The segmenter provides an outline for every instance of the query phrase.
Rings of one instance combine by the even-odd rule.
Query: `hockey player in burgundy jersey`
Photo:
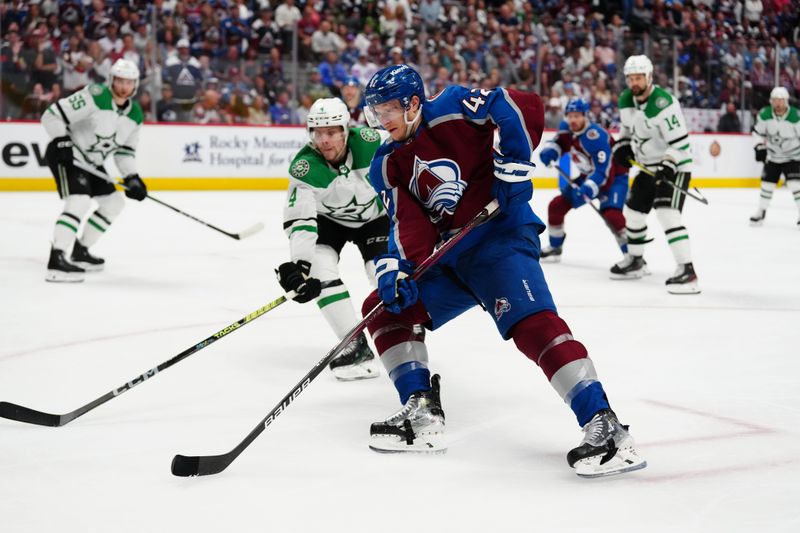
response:
[[[636,470],[647,465],[636,453],[632,438],[611,409],[586,348],[574,338],[557,312],[539,264],[539,235],[545,227],[528,205],[532,195],[532,151],[540,141],[543,125],[543,107],[538,95],[503,89],[484,90],[450,87],[426,101],[421,76],[407,65],[394,65],[377,72],[366,87],[367,120],[386,129],[392,137],[377,150],[370,169],[370,180],[385,202],[391,222],[388,254],[375,259],[378,288],[363,304],[365,314],[382,300],[386,310],[368,325],[384,365],[397,390],[403,407],[384,421],[371,425],[370,447],[379,452],[445,451],[444,433],[445,419],[440,400],[438,375],[430,376],[426,346],[416,327],[420,323],[432,331],[478,304],[491,315],[503,339],[512,339],[523,354],[540,366],[557,392],[572,409],[584,431],[583,442],[568,454],[567,460],[580,476],[593,477]],[[418,281],[407,277],[415,265],[429,255],[437,244],[471,220],[493,197],[499,201],[500,214],[469,233]],[[499,129],[500,153],[492,151],[494,129]]]
[[[614,232],[623,254],[627,253],[627,241],[625,233],[625,220],[622,212],[628,189],[628,168],[613,161],[611,155],[612,138],[607,131],[597,124],[591,122],[588,117],[589,106],[583,99],[577,98],[569,101],[566,107],[566,120],[562,120],[555,138],[545,144],[539,155],[542,162],[546,165],[556,162],[562,154],[569,153],[572,162],[581,174],[571,183],[562,177],[560,181],[561,194],[553,199],[548,206],[548,230],[550,246],[542,249],[541,254],[542,261],[556,262],[560,260],[565,239],[564,219],[569,210],[581,207],[587,199],[600,198],[600,213]]]

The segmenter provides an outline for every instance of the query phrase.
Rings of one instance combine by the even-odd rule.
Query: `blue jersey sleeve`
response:
[[[428,103],[433,109],[432,116],[425,118],[434,125],[437,117],[455,114],[461,115],[464,119],[477,124],[488,124],[499,128],[500,150],[504,156],[531,162],[532,151],[539,143],[543,126],[543,112],[538,95],[497,88],[491,90],[481,89],[469,89],[458,86],[450,86]]]

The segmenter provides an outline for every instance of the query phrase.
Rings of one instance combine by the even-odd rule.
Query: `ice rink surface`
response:
[[[684,532],[800,532],[800,278],[800,240],[795,209],[786,190],[780,188],[762,228],[749,228],[747,221],[757,202],[758,190],[706,190],[710,207],[688,200],[685,213],[703,293],[698,296],[669,296],[662,285],[675,267],[654,213],[649,219],[653,241],[645,254],[654,275],[638,281],[610,281],[606,271],[619,258],[613,239],[595,213],[586,207],[569,215],[563,263],[544,267],[561,314],[588,349],[616,411],[631,428],[649,468],[632,474],[597,480],[578,479],[564,458],[582,437],[572,414],[552,390],[539,369],[498,336],[489,318],[476,308],[428,337],[432,371],[440,372],[451,449],[444,456],[378,455],[367,448],[369,424],[391,414],[399,405],[389,378],[339,384],[327,370],[222,474],[200,478],[173,478],[169,465],[175,453],[209,455],[230,451],[337,341],[314,305],[286,304],[62,428],[37,427],[0,419],[0,530],[4,532],[472,532],[499,531]],[[0,194],[0,399],[55,413],[69,412],[116,388],[281,295],[272,269],[289,257],[282,225],[280,192],[162,192],[155,196],[233,232],[263,219],[268,229],[245,241],[237,242],[151,202],[131,203],[94,251],[107,259],[107,269],[78,284],[48,284],[43,281],[52,226],[62,206],[55,193]],[[342,276],[359,304],[369,289],[354,247],[348,247],[342,258]],[[533,206],[542,215],[556,190],[536,191]]]

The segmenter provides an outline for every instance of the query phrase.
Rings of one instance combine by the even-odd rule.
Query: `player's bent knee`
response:
[[[115,192],[111,194],[95,197],[95,199],[98,203],[100,211],[107,220],[112,220],[120,214],[124,208],[125,202],[123,193],[119,192]]]
[[[551,311],[544,311],[524,318],[512,328],[511,335],[518,349],[541,368],[549,380],[563,366],[573,361],[587,357],[588,353],[583,344],[573,338],[571,331],[564,320]]]

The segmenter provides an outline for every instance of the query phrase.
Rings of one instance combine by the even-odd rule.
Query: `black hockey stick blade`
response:
[[[25,423],[51,427],[61,427],[70,420],[64,420],[64,416],[39,411],[8,402],[0,402],[0,417]]]
[[[348,344],[360,334],[383,310],[383,303],[381,302],[365,315],[363,319],[350,330],[339,343],[324,356],[249,433],[236,447],[227,453],[213,456],[193,456],[175,455],[171,464],[171,470],[174,476],[185,477],[212,475],[222,472],[268,427],[277,419],[327,366],[342,350]],[[499,202],[494,198],[469,222],[432,252],[429,256],[418,265],[411,276],[412,279],[417,279],[430,269],[446,253],[474,228],[492,218],[499,213]]]

